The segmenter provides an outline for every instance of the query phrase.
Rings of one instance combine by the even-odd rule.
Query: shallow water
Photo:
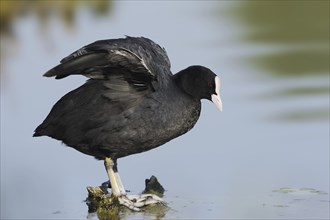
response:
[[[45,117],[54,103],[67,92],[81,85],[85,79],[77,76],[58,81],[41,77],[44,72],[58,63],[60,59],[82,46],[98,39],[121,37],[127,35],[149,37],[166,48],[171,60],[174,73],[192,64],[201,64],[210,68],[222,78],[222,95],[225,111],[220,114],[211,102],[203,101],[202,114],[199,121],[193,130],[161,147],[145,153],[131,156],[119,160],[119,169],[125,186],[133,193],[140,193],[144,187],[144,180],[155,174],[166,190],[165,198],[170,208],[159,215],[150,213],[129,213],[123,214],[127,219],[163,217],[167,219],[175,218],[198,219],[325,219],[329,217],[329,68],[311,68],[310,72],[299,75],[279,69],[271,63],[263,65],[253,61],[263,54],[271,55],[273,50],[284,54],[291,48],[284,43],[265,42],[259,44],[244,37],[252,24],[241,22],[234,5],[228,1],[210,2],[123,2],[114,2],[108,15],[95,16],[85,7],[78,8],[74,28],[65,27],[55,16],[51,18],[46,29],[42,29],[37,16],[32,13],[16,20],[13,27],[14,39],[9,41],[2,39],[1,44],[11,48],[2,54],[1,71],[1,219],[29,218],[38,219],[60,219],[97,218],[97,215],[89,215],[85,200],[87,196],[86,186],[98,185],[107,179],[102,162],[77,152],[50,138],[32,138],[33,130]],[[321,52],[325,44],[321,41]]]

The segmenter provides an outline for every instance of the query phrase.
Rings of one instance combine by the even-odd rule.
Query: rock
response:
[[[160,197],[164,197],[163,196],[165,190],[162,185],[161,185],[156,177],[152,175],[150,178],[145,180],[145,190],[142,192],[147,194],[148,193],[154,194]]]
[[[109,194],[107,188],[111,186],[106,182],[101,185],[102,186],[94,187],[91,186],[87,187],[88,195],[87,200],[86,198],[86,203],[88,207],[88,213],[91,214],[97,215],[99,219],[119,219],[119,216],[126,215],[130,213],[131,211],[125,207],[120,205],[118,199],[114,197]],[[160,197],[164,196],[164,187],[160,184],[155,176],[151,176],[150,179],[145,179],[145,188],[143,193],[147,193],[156,195]],[[166,205],[154,204],[142,207],[142,211],[150,214],[154,214],[157,216],[165,216],[165,214],[168,209]]]

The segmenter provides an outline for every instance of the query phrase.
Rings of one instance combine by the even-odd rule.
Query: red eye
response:
[[[211,82],[208,82],[208,86],[209,88],[213,88],[214,86],[215,85]]]

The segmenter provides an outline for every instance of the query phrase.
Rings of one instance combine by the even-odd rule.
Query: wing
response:
[[[151,40],[142,37],[138,38],[130,37],[119,39],[103,40],[92,43],[76,51],[62,60],[60,64],[44,74],[44,76],[50,77],[55,76],[56,79],[60,79],[70,75],[78,74],[95,79],[105,79],[114,74],[122,72],[130,72],[139,76],[136,78],[147,80],[147,81],[156,80],[159,74],[170,73],[170,62],[165,50]]]

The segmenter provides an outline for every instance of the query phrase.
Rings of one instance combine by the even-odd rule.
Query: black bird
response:
[[[77,74],[90,78],[86,83],[62,97],[53,107],[46,119],[35,130],[34,136],[48,136],[61,141],[67,145],[85,154],[93,156],[97,159],[103,160],[112,186],[112,193],[123,204],[135,210],[140,209],[141,201],[151,197],[146,195],[139,200],[130,201],[134,198],[127,195],[119,177],[117,167],[117,159],[123,157],[153,149],[185,133],[193,128],[199,117],[201,109],[201,99],[211,100],[219,110],[223,110],[220,95],[220,78],[209,69],[202,66],[191,66],[173,75],[170,69],[170,62],[165,50],[149,39],[142,37],[127,37],[119,39],[100,40],[83,47],[60,61],[61,63],[43,75],[58,79]],[[155,197],[153,201],[158,202],[162,200]]]

